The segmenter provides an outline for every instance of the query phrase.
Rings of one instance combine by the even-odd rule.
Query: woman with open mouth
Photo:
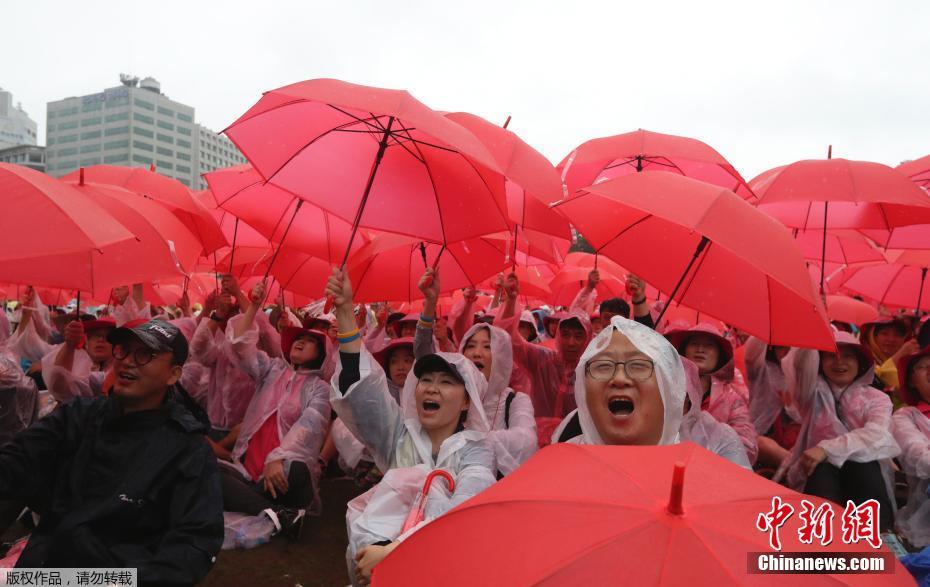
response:
[[[482,399],[487,382],[475,365],[459,353],[430,354],[416,361],[406,379],[398,405],[390,395],[384,370],[362,345],[354,315],[351,284],[346,273],[336,267],[327,283],[326,294],[334,300],[339,330],[340,353],[336,373],[332,379],[331,399],[334,410],[353,434],[362,441],[385,476],[384,480],[367,493],[350,502],[348,510],[349,542],[348,561],[353,582],[367,582],[373,567],[416,527],[403,534],[401,530],[411,505],[411,495],[397,489],[402,484],[415,492],[429,471],[442,469],[454,478],[454,489],[451,493],[438,490],[438,482],[427,500],[424,524],[494,484],[494,458],[485,441],[489,427],[482,407]]]
[[[526,393],[514,391],[510,386],[514,367],[511,337],[508,332],[486,323],[477,323],[464,333],[458,352],[473,362],[488,382],[481,402],[491,428],[487,438],[494,451],[498,474],[500,478],[512,472],[536,452],[538,444],[532,401]],[[440,275],[431,268],[427,268],[418,285],[425,298],[422,315],[428,318],[418,323],[414,349],[417,358],[434,353],[433,322],[428,317],[434,316],[440,289]]]
[[[585,444],[633,445],[664,445],[677,443],[683,418],[686,384],[685,373],[681,359],[674,347],[662,336],[647,326],[615,315],[610,322],[587,346],[576,367],[574,389],[577,411],[565,418],[554,434],[552,441]]]
[[[880,505],[880,523],[882,531],[891,529],[894,515],[892,458],[901,452],[892,434],[892,404],[887,394],[871,386],[875,368],[874,360],[868,348],[848,332],[834,332],[837,353],[800,348],[791,367],[795,375],[789,382],[792,394],[803,418],[803,423],[796,444],[772,480],[778,481],[784,476],[790,488],[827,499],[843,506],[850,500],[858,504],[874,498]]]

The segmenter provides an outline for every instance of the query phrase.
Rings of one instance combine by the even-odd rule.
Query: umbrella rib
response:
[[[488,184],[483,175],[478,171],[476,166],[470,159],[460,152],[457,154],[464,159],[473,170],[487,190],[493,195],[494,192]],[[509,229],[508,215],[506,211],[501,209],[496,198],[493,198],[499,214],[504,221],[505,226]],[[501,175],[505,183],[508,179],[502,173]],[[506,192],[505,195],[504,193],[506,206]]]
[[[340,129],[357,123],[361,123],[367,126],[372,127],[380,131],[386,130],[380,123],[380,117],[369,111],[370,118],[362,118],[330,103],[326,103],[326,105],[342,114],[355,120],[357,122],[347,123],[335,128]]]
[[[415,153],[406,145],[398,139],[396,135],[392,132],[389,138],[393,138],[396,144],[402,148],[422,164],[426,165],[425,159],[422,156]],[[407,136],[410,141],[416,143],[408,134]]]
[[[693,271],[691,273],[691,278],[679,297],[678,305],[681,305],[686,295],[695,281],[696,277],[707,257],[708,251],[715,242],[708,240],[708,242],[701,254],[701,258],[694,267]]]
[[[436,185],[429,165],[425,161],[426,159],[417,142],[414,141],[413,144],[417,151],[421,156],[424,167],[431,185],[437,207],[437,211],[439,215],[440,227],[442,234],[442,244],[446,243],[446,238],[445,227],[443,219],[443,212],[439,202]]]
[[[644,217],[631,224],[605,242],[602,246],[594,250],[598,253],[614,241],[618,239],[622,236],[628,231],[640,224],[653,217],[651,214],[647,214]]]

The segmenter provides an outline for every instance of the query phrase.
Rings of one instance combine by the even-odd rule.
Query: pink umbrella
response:
[[[896,170],[910,179],[919,186],[926,189],[930,187],[930,154],[918,159],[905,162],[899,165]]]
[[[861,295],[882,305],[900,308],[915,308],[919,310],[930,310],[930,284],[927,280],[927,271],[930,266],[930,251],[901,251],[888,254],[889,264],[866,267],[857,270],[841,284],[847,290]]]
[[[806,260],[813,261],[820,263],[824,260],[829,263],[834,263],[846,266],[853,267],[884,263],[885,259],[884,254],[862,236],[855,235],[827,234],[826,241],[826,254],[824,258],[823,241],[824,237],[822,231],[798,231],[795,238]]]
[[[869,304],[851,297],[842,295],[827,295],[826,300],[827,314],[831,321],[837,321],[857,325],[868,323],[876,320],[879,315],[877,309]]]
[[[930,224],[920,224],[916,225],[902,226],[889,230],[861,230],[859,232],[876,243],[880,246],[887,249],[930,249]]]

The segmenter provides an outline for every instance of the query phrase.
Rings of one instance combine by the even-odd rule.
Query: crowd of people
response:
[[[0,566],[137,567],[141,584],[194,584],[208,574],[220,549],[300,537],[307,517],[340,505],[320,502],[320,483],[325,471],[337,466],[365,490],[346,507],[348,577],[354,585],[367,584],[374,569],[397,545],[431,521],[514,472],[539,449],[551,443],[656,446],[691,441],[729,461],[802,492],[839,503],[879,501],[881,530],[896,533],[914,550],[930,545],[930,336],[929,322],[901,312],[866,324],[834,323],[836,352],[775,346],[718,323],[657,323],[642,280],[631,274],[625,298],[597,299],[598,271],[594,270],[569,308],[523,308],[517,275],[499,275],[489,308],[479,309],[476,299],[489,294],[468,288],[457,305],[438,311],[442,275],[428,267],[418,285],[424,301],[420,314],[393,313],[387,304],[356,304],[347,271],[334,269],[322,293],[334,302],[330,315],[268,301],[264,282],[245,293],[228,274],[200,306],[192,308],[185,294],[175,307],[155,307],[144,299],[141,283],[115,289],[110,304],[89,313],[47,306],[30,286],[0,316],[0,530],[19,520],[32,528],[29,537],[11,546]],[[425,480],[439,469],[452,481],[431,484],[421,517],[410,516]]]

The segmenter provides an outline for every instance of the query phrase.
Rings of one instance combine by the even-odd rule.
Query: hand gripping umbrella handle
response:
[[[430,472],[425,479],[422,492],[418,495],[405,521],[401,531],[402,534],[418,524],[424,519],[425,509],[427,499],[433,480],[437,477],[443,477],[446,481],[450,492],[455,490],[455,483],[453,477],[446,471],[441,469],[437,469]]]

